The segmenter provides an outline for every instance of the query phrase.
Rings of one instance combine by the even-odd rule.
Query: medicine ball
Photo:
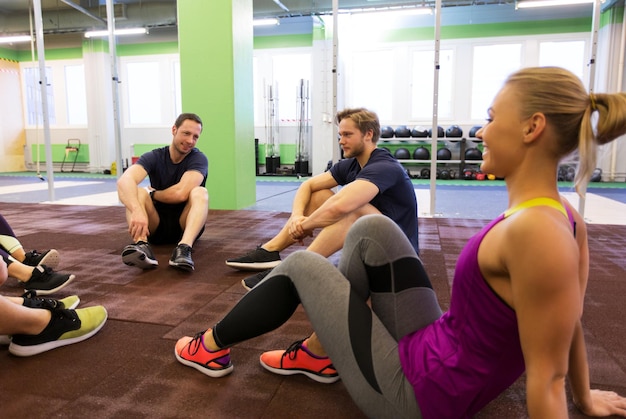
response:
[[[395,133],[395,137],[400,138],[407,138],[411,136],[411,132],[409,128],[408,129],[405,125],[401,125],[396,128],[394,132]]]
[[[430,178],[431,172],[429,168],[422,168],[420,172],[420,177],[423,179],[428,179]]]
[[[481,130],[482,126],[474,126],[470,129],[469,133],[469,137],[476,137],[476,133],[480,128]]]
[[[486,175],[480,171],[476,173],[475,178],[477,180],[484,180],[486,179]]]
[[[450,178],[450,173],[448,170],[444,169],[443,168],[440,172],[439,178],[445,180],[451,179]]]
[[[475,172],[473,169],[469,168],[463,170],[463,178],[466,180],[474,180],[475,178]]]
[[[443,138],[445,133],[444,134],[444,129],[440,126],[438,126],[437,131],[437,138]],[[432,137],[432,128],[428,130],[428,137]]]
[[[602,169],[598,168],[596,168],[593,172],[590,179],[590,182],[600,182],[602,177]]]
[[[446,137],[457,138],[459,138],[463,136],[463,130],[457,125],[453,125],[446,129]]]
[[[383,138],[392,138],[394,135],[394,129],[390,126],[384,126],[381,128],[381,132],[380,137]]]
[[[428,149],[422,146],[417,148],[416,148],[413,153],[413,159],[418,160],[429,160],[430,158],[430,153]]]
[[[440,149],[437,152],[437,160],[450,160],[451,158],[451,151],[445,147]]]
[[[451,170],[450,169],[449,174],[450,179],[456,179],[457,175],[455,170]]]
[[[568,166],[565,178],[566,181],[570,182],[574,180],[576,173],[576,169],[572,166]]]
[[[394,153],[395,158],[398,159],[410,159],[410,154],[409,150],[403,147],[396,149],[396,151]]]
[[[423,138],[428,137],[429,133],[429,130],[421,126],[416,126],[418,127],[414,127],[411,131],[411,137],[419,137]]]
[[[465,159],[468,160],[481,160],[482,158],[482,152],[477,148],[473,147],[468,149],[465,152]]]

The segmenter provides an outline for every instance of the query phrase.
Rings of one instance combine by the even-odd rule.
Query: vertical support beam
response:
[[[183,112],[194,112],[203,119],[203,132],[196,146],[207,155],[209,162],[209,172],[207,183],[212,209],[240,209],[256,203],[256,188],[253,99],[253,76],[252,67],[253,49],[252,0],[212,0],[208,1],[177,1],[182,102]]]

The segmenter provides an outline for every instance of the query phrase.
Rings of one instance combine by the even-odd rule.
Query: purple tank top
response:
[[[524,361],[519,338],[516,314],[488,285],[480,272],[477,257],[479,247],[484,237],[494,226],[506,217],[502,214],[469,240],[458,258],[454,278],[449,311],[434,323],[401,339],[399,343],[399,352],[402,368],[408,380],[413,386],[417,401],[424,418],[464,418],[473,416],[518,379],[525,369]],[[573,224],[573,217],[566,206],[568,217]]]

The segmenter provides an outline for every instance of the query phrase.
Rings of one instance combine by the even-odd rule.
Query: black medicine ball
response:
[[[482,152],[477,148],[473,147],[468,149],[465,152],[465,159],[468,160],[481,160],[482,158]]]
[[[398,148],[394,153],[395,158],[398,159],[410,159],[410,153],[408,149],[401,147],[402,148]]]
[[[474,126],[470,129],[469,133],[469,137],[476,137],[476,133],[480,128],[481,130],[482,126]]]
[[[449,149],[445,148],[442,148],[437,151],[437,160],[450,160],[451,158],[451,152]]]
[[[446,137],[457,138],[459,138],[463,136],[463,130],[457,125],[453,125],[446,129]]]
[[[437,131],[437,138],[443,138],[445,134],[444,129],[440,126],[438,126]],[[432,137],[432,129],[433,128],[429,129],[428,134],[429,137]]]
[[[413,159],[418,160],[429,160],[430,158],[430,153],[428,149],[424,147],[419,147],[414,150],[413,155]]]
[[[394,129],[390,126],[384,126],[381,128],[381,132],[380,137],[383,138],[392,138],[394,135]]]
[[[395,137],[402,138],[407,138],[411,136],[411,132],[409,128],[408,129],[405,125],[401,125],[396,128],[394,132],[395,132]]]
[[[423,138],[428,137],[429,133],[429,130],[421,126],[416,126],[418,127],[414,127],[411,131],[411,137],[419,137]]]

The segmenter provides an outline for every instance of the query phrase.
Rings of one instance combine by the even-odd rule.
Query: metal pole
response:
[[[123,172],[121,137],[119,101],[119,93],[118,84],[120,83],[118,75],[116,50],[115,31],[115,22],[113,0],[106,0],[107,21],[108,31],[109,50],[112,82],[112,92],[113,116],[115,139],[116,161],[116,174],[118,179],[120,178]]]
[[[45,59],[45,49],[44,44],[41,0],[33,0],[35,20],[37,52],[39,64],[40,88],[42,111],[44,130],[44,137],[46,161],[47,178],[48,182],[49,200],[55,201],[54,180],[52,164],[52,158],[49,117],[47,91],[47,85]]]
[[[433,116],[431,132],[431,148],[430,181],[430,215],[435,216],[436,198],[436,181],[437,159],[438,122],[438,100],[439,72],[440,66],[439,62],[440,48],[441,0],[436,0],[435,7],[435,37],[434,60],[434,73],[433,96]]]
[[[333,10],[333,43],[332,78],[333,89],[332,112],[331,118],[334,120],[335,116],[337,113],[338,76],[337,72],[338,62],[338,0],[333,0],[332,4]],[[332,162],[338,162],[340,155],[340,147],[337,145],[332,147]],[[333,122],[332,129],[333,141],[338,144],[338,127]]]
[[[593,14],[591,50],[589,65],[590,69],[589,74],[589,92],[593,94],[595,83],[596,59],[598,36],[600,17],[601,0],[595,0]],[[584,217],[585,206],[586,202],[586,193],[587,187],[585,186],[580,192],[580,196],[578,210],[580,215]]]

